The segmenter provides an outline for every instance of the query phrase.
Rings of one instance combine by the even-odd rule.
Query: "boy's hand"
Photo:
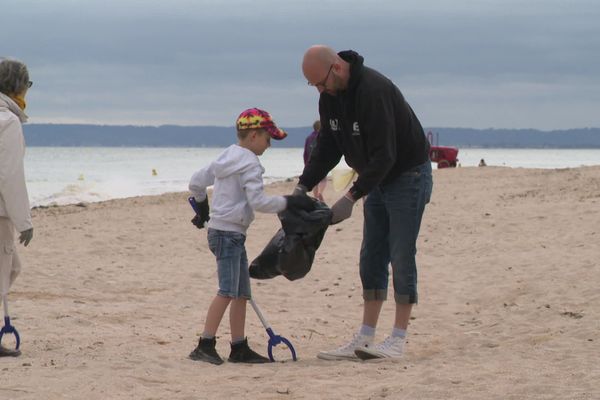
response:
[[[197,203],[195,209],[197,213],[191,221],[198,229],[202,229],[209,220],[210,219],[209,214],[209,209],[208,196],[203,202]]]
[[[316,208],[315,201],[306,195],[289,195],[285,196],[287,203],[287,209],[294,210],[303,210],[308,212],[312,211]]]

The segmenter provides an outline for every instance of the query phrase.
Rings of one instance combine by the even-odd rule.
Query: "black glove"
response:
[[[306,195],[289,195],[285,196],[287,203],[286,209],[293,210],[301,210],[309,212],[314,210],[316,208],[315,201]]]
[[[191,221],[198,229],[204,228],[206,222],[208,222],[210,218],[209,215],[209,209],[208,196],[205,200],[199,203],[196,203],[196,207],[194,207],[197,213]]]
[[[298,184],[294,189],[292,195],[307,195],[308,190],[307,189],[304,185],[300,184]]]

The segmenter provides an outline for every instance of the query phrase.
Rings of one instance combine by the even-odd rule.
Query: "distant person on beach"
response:
[[[413,304],[417,303],[416,243],[425,206],[429,202],[432,189],[432,176],[429,155],[429,145],[419,120],[397,87],[388,79],[377,71],[363,65],[363,57],[351,50],[338,53],[326,46],[316,45],[308,49],[303,57],[302,70],[309,84],[320,92],[319,107],[321,126],[319,142],[303,172],[294,193],[300,197],[314,187],[344,157],[347,164],[357,172],[358,178],[351,187],[332,207],[332,224],[338,223],[350,217],[355,202],[365,196],[363,239],[360,254],[360,272],[364,300],[362,325],[351,341],[334,350],[320,352],[317,357],[329,360],[351,359],[396,358],[402,355],[409,320]],[[376,326],[383,303],[386,299],[390,261],[392,267],[395,303],[395,318],[391,335],[380,343],[373,345]]]
[[[33,229],[30,212],[30,207],[24,171],[24,165],[25,143],[21,124],[27,121],[27,116],[24,111],[26,107],[25,95],[32,84],[26,65],[19,61],[0,57],[0,286],[3,302],[21,269],[21,263],[15,247],[14,231],[19,232],[19,242],[25,246],[29,244],[33,236]],[[21,351],[8,349],[0,345],[0,357],[7,356],[19,356]]]
[[[245,332],[246,305],[251,296],[248,262],[245,248],[246,232],[254,217],[254,211],[269,213],[278,213],[287,208],[292,208],[310,211],[315,208],[314,201],[305,196],[268,196],[263,191],[263,177],[264,169],[258,158],[269,147],[271,139],[280,140],[285,138],[287,134],[276,126],[269,113],[255,107],[242,112],[236,120],[238,143],[230,146],[206,167],[198,171],[192,177],[188,186],[203,213],[193,219],[194,224],[201,229],[207,221],[209,248],[216,257],[219,288],[208,309],[204,329],[197,347],[189,355],[190,359],[204,361],[218,365],[224,363],[216,350],[216,333],[226,309],[230,305],[231,350],[228,361],[236,363],[265,363],[270,361],[249,348]],[[212,210],[209,214],[207,187],[213,185]]]
[[[305,141],[303,159],[304,157],[304,165],[308,164],[311,155],[313,151],[316,146],[321,124],[319,120],[318,120],[313,123],[313,130],[306,139]],[[320,201],[324,201],[323,194],[327,184],[327,178],[323,178],[313,189],[313,196]]]
[[[480,161],[478,166],[480,167],[484,167],[487,166],[487,165],[484,159],[482,158]]]

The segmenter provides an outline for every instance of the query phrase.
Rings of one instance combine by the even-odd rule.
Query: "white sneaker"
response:
[[[405,338],[388,336],[383,342],[369,348],[359,348],[355,350],[356,356],[362,360],[366,360],[384,358],[400,358],[403,353],[403,349],[406,340]]]
[[[328,351],[322,351],[316,356],[320,359],[329,360],[348,360],[357,359],[357,355],[355,353],[355,349],[365,349],[371,347],[373,344],[374,336],[364,335],[357,333],[353,337],[353,338],[350,342],[334,350]]]

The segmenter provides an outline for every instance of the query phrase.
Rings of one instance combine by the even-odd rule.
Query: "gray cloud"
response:
[[[349,1],[190,1],[55,1],[7,0],[3,6],[2,31],[15,33],[1,44],[0,53],[21,59],[28,64],[35,84],[28,97],[32,122],[77,122],[151,124],[206,124],[231,125],[241,109],[256,105],[269,109],[283,126],[308,126],[316,114],[317,91],[307,87],[299,67],[302,54],[310,44],[327,43],[338,49],[353,48],[365,56],[366,64],[381,71],[396,82],[426,126],[446,126],[554,129],[600,125],[597,108],[600,85],[600,3],[582,0],[567,2],[557,0],[503,1]]]

